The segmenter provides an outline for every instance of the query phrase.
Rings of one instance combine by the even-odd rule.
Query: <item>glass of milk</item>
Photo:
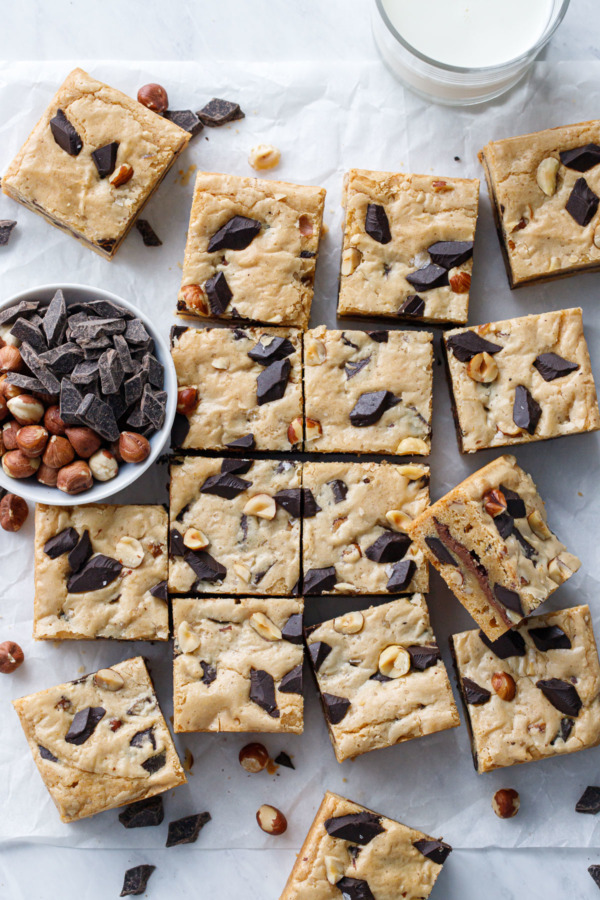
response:
[[[415,92],[425,97],[446,105],[471,105],[497,97],[511,87],[524,76],[538,54],[550,39],[566,13],[570,0],[374,0],[372,22],[375,42],[384,61],[394,74]]]

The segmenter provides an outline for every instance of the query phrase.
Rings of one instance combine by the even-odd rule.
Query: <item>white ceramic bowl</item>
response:
[[[69,495],[57,489],[39,484],[35,479],[12,479],[0,468],[0,487],[17,494],[30,502],[61,506],[71,506],[104,501],[133,483],[152,465],[168,443],[176,411],[177,395],[177,378],[167,341],[158,333],[147,316],[131,303],[108,291],[84,285],[66,283],[45,285],[27,290],[11,297],[0,304],[0,311],[23,300],[36,300],[49,301],[58,289],[63,290],[67,304],[98,299],[109,300],[127,309],[142,321],[155,343],[155,354],[164,367],[164,388],[168,396],[164,426],[150,438],[151,452],[147,459],[141,464],[121,463],[117,477],[107,482],[94,482],[92,489],[76,495]]]

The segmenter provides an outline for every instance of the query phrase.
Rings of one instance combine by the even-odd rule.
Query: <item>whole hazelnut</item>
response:
[[[12,493],[7,493],[0,502],[0,525],[2,529],[8,532],[15,532],[19,531],[27,519],[28,513],[28,506],[25,500]]]
[[[18,348],[10,345],[6,345],[0,348],[0,372],[4,373],[11,372],[19,372],[23,364],[21,354]]]
[[[269,761],[269,755],[263,744],[256,742],[245,745],[239,752],[239,761],[241,766],[249,773],[257,773],[265,769]]]
[[[168,106],[168,96],[164,87],[156,83],[150,83],[143,86],[138,90],[137,97],[138,102],[154,112],[161,114],[167,110]]]
[[[133,432],[123,432],[119,439],[119,452],[124,462],[129,463],[141,463],[149,456],[151,448],[148,439],[141,435]]]
[[[44,407],[42,403],[34,397],[27,394],[20,394],[20,395],[7,401],[8,408],[16,421],[22,426],[36,424],[44,417]]]
[[[78,494],[91,488],[93,484],[93,479],[91,471],[87,463],[82,460],[78,460],[68,465],[61,468],[58,474],[56,487],[62,491],[69,494]]]
[[[52,435],[49,440],[42,458],[44,465],[51,468],[59,469],[67,465],[72,462],[75,456],[75,452],[71,444],[67,438],[56,435]]]
[[[89,466],[93,476],[97,480],[103,482],[111,480],[118,474],[119,468],[117,461],[114,456],[109,450],[102,448],[92,455],[89,460]]]
[[[30,477],[36,473],[40,463],[40,458],[29,458],[20,450],[11,450],[2,456],[2,466],[5,474],[12,478],[18,479],[22,479]]]
[[[12,641],[5,641],[0,644],[0,673],[6,674],[10,674],[16,670],[24,661],[24,653],[19,645]]]
[[[46,411],[44,417],[44,426],[51,434],[59,436],[65,436],[66,426],[60,415],[60,409],[58,405],[51,405]]]
[[[21,426],[16,421],[12,420],[4,424],[2,432],[2,436],[4,447],[6,451],[14,450],[18,448],[17,439],[17,434]]]
[[[123,463],[124,461],[120,453],[119,446],[119,442],[118,440],[111,443],[108,448],[115,458],[119,464]]]
[[[271,835],[281,835],[287,830],[287,821],[283,813],[275,807],[265,804],[263,804],[256,813],[256,817],[258,824],[262,830]]]
[[[196,408],[198,404],[198,391],[196,387],[184,387],[178,389],[177,404],[177,413],[189,416]]]
[[[47,430],[42,425],[31,425],[22,427],[17,433],[16,439],[18,447],[27,457],[32,458],[40,456],[44,453],[49,435]]]
[[[66,436],[73,447],[78,456],[84,459],[88,459],[100,448],[102,441],[99,435],[89,427],[66,427]]]
[[[179,301],[183,304],[183,308],[191,308],[196,310],[202,315],[210,315],[210,309],[207,296],[202,287],[198,284],[189,284],[182,287],[179,294]]]
[[[49,487],[56,487],[59,469],[48,466],[42,462],[36,474],[36,478],[39,483]]]
[[[7,402],[4,396],[0,396],[0,422],[4,421],[7,417],[9,415],[9,411],[7,406]]]
[[[516,692],[516,685],[514,679],[509,673],[503,672],[498,672],[493,674],[491,682],[494,690],[499,697],[505,701],[511,701],[514,699]]]
[[[511,818],[516,815],[520,807],[520,798],[518,792],[513,789],[499,789],[494,795],[492,801],[492,807],[496,815],[503,819]]]
[[[24,390],[8,381],[6,374],[0,376],[0,395],[4,397],[7,400],[11,399],[25,392]]]

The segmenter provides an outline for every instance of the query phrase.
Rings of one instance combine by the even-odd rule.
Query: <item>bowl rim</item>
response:
[[[167,398],[165,421],[161,429],[150,438],[151,452],[143,464],[126,463],[121,465],[119,473],[115,478],[107,482],[95,482],[90,490],[74,495],[69,495],[55,488],[44,486],[28,479],[12,479],[6,475],[0,465],[0,488],[16,494],[29,502],[68,507],[102,502],[130,486],[150,468],[162,452],[169,439],[176,412],[177,394],[177,376],[168,344],[147,315],[134,304],[111,291],[89,285],[69,282],[38,285],[18,292],[0,302],[0,312],[22,300],[45,299],[45,294],[53,295],[59,289],[64,292],[67,304],[79,301],[68,296],[76,291],[85,295],[89,298],[110,300],[132,312],[142,321],[159,349],[160,360],[164,367]]]

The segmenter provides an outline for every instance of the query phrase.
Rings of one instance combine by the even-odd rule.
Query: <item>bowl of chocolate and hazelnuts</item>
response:
[[[102,501],[132,483],[155,461],[169,439],[177,402],[176,374],[166,342],[158,335],[149,320],[134,305],[106,291],[75,284],[41,286],[21,293],[0,304],[0,488],[34,502],[63,505]]]

